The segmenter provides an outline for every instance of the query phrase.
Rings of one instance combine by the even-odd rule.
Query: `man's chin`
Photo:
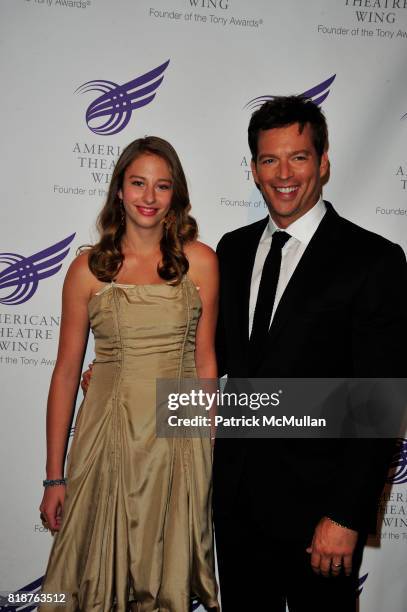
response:
[[[278,225],[282,222],[287,226],[288,223],[291,223],[301,216],[303,214],[299,206],[290,209],[288,208],[275,208],[272,206],[268,205],[270,215],[274,222]]]

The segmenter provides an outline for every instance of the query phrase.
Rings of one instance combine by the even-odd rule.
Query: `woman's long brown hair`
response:
[[[138,157],[146,153],[157,155],[167,162],[172,176],[173,186],[173,192],[170,209],[163,225],[163,233],[160,243],[160,248],[162,255],[162,263],[158,267],[158,273],[161,278],[173,284],[178,284],[187,272],[189,267],[188,261],[184,253],[183,248],[186,243],[195,239],[198,233],[197,224],[194,218],[189,215],[190,205],[188,190],[185,176],[181,163],[175,150],[170,143],[158,137],[149,136],[133,141],[124,149],[115,166],[109,188],[106,202],[97,220],[97,227],[100,237],[100,241],[89,250],[89,267],[91,271],[100,281],[107,282],[114,280],[123,264],[124,256],[122,252],[121,243],[125,228],[123,221],[123,210],[118,193],[123,186],[124,174],[129,165]]]

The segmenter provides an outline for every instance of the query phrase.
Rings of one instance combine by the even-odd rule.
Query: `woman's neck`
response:
[[[146,229],[127,226],[122,239],[122,250],[125,255],[126,252],[143,255],[146,255],[155,253],[160,250],[160,243],[162,235],[162,225],[156,228]]]

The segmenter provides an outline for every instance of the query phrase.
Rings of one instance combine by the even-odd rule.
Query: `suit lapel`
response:
[[[326,213],[300,260],[281,298],[274,316],[269,333],[268,346],[272,343],[284,327],[286,323],[304,301],[304,299],[317,279],[329,273],[329,259],[328,254],[334,249],[339,250],[335,238],[335,226],[340,218],[329,203],[325,202],[327,209]]]

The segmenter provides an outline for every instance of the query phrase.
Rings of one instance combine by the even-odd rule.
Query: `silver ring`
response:
[[[340,564],[333,564],[332,563],[333,567],[337,568],[342,567],[342,563],[338,563]]]

